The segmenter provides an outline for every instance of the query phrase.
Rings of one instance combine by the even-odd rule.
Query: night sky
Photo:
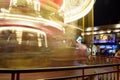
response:
[[[93,25],[98,26],[102,25],[115,24],[120,23],[120,0],[96,0],[96,2],[94,6],[94,18],[95,24]]]

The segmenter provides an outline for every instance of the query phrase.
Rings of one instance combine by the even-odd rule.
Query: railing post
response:
[[[120,64],[120,58],[118,58],[118,64]]]
[[[117,67],[117,80],[119,80],[119,64]]]
[[[20,80],[20,73],[16,73],[16,80]]]
[[[82,80],[84,80],[84,69],[82,69]]]
[[[98,64],[102,63],[101,62],[101,56],[99,54],[98,59]]]
[[[11,80],[15,80],[15,73],[11,73]]]
[[[114,58],[112,56],[112,64],[114,64]]]

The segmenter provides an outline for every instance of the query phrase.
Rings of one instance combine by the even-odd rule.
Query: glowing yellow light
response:
[[[46,26],[48,25],[52,27],[54,27],[62,31],[65,31],[63,27],[61,27],[63,26],[55,22],[51,21],[41,18],[32,17],[23,15],[12,14],[6,13],[5,14],[1,13],[0,14],[0,18],[5,19],[10,19],[21,20],[28,21],[32,22],[39,23]],[[29,25],[29,24],[28,23],[28,25]]]
[[[88,32],[87,31],[86,35],[90,35],[92,33]]]
[[[116,28],[120,28],[120,24],[118,24],[114,27]]]
[[[63,0],[64,3],[63,4],[62,8],[60,8],[60,12],[59,10],[60,14],[63,14],[64,18],[64,22],[67,23],[74,21],[81,18],[87,14],[92,8],[94,4],[95,1],[93,0],[80,0],[82,1],[78,0],[74,1],[75,0]],[[80,4],[79,4],[75,2],[80,2]],[[72,1],[71,3],[69,2]]]
[[[107,30],[107,33],[110,33],[111,31],[112,30]]]
[[[106,33],[104,31],[100,31],[99,34]]]
[[[92,31],[92,28],[90,27],[85,30],[87,31]]]
[[[80,34],[83,36],[86,34],[82,33]]]
[[[120,30],[115,30],[112,32],[120,32]]]
[[[98,32],[94,32],[93,34],[98,34]]]
[[[35,29],[30,28],[18,27],[14,27],[10,26],[12,27],[0,27],[0,30],[8,30],[6,29],[13,30],[20,30],[24,31],[22,30],[27,31],[40,33],[44,35],[46,35],[46,33],[42,31]]]

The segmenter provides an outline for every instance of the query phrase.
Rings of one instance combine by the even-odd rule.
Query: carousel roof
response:
[[[77,1],[71,0],[0,0],[0,25],[16,25],[27,26],[35,28],[37,28],[44,31],[49,34],[55,35],[55,34],[59,35],[64,33],[65,31],[63,25],[64,27],[64,24],[74,21],[78,19],[79,19],[84,16],[91,10],[94,3],[94,0],[75,0]]]

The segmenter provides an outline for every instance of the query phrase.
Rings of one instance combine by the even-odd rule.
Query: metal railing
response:
[[[30,74],[35,73],[40,73],[45,72],[49,74],[46,75],[52,75],[52,73],[48,73],[49,72],[53,72],[57,73],[59,71],[70,71],[74,70],[78,72],[78,71],[82,74],[77,75],[73,75],[61,76],[53,77],[45,78],[47,77],[35,79],[33,80],[42,80],[40,79],[45,80],[111,80],[109,79],[114,80],[120,80],[119,75],[120,77],[120,70],[119,68],[120,64],[99,64],[97,65],[91,65],[77,66],[61,67],[55,67],[45,68],[41,68],[25,69],[0,69],[0,73],[3,74],[1,73],[9,74],[7,73],[11,74],[11,80],[23,80],[21,75],[23,74],[32,73]],[[92,73],[94,72],[89,72],[87,71],[91,69],[91,70],[96,72]],[[106,69],[110,68],[110,70],[108,70]],[[108,76],[108,75],[112,75],[113,76]],[[97,77],[96,79],[94,78]],[[41,76],[40,74],[39,76]],[[3,78],[2,80],[4,80]],[[34,75],[33,76],[34,78]]]
[[[108,56],[97,56],[91,55],[89,60],[89,64],[110,64],[119,63],[120,65],[120,57]]]

